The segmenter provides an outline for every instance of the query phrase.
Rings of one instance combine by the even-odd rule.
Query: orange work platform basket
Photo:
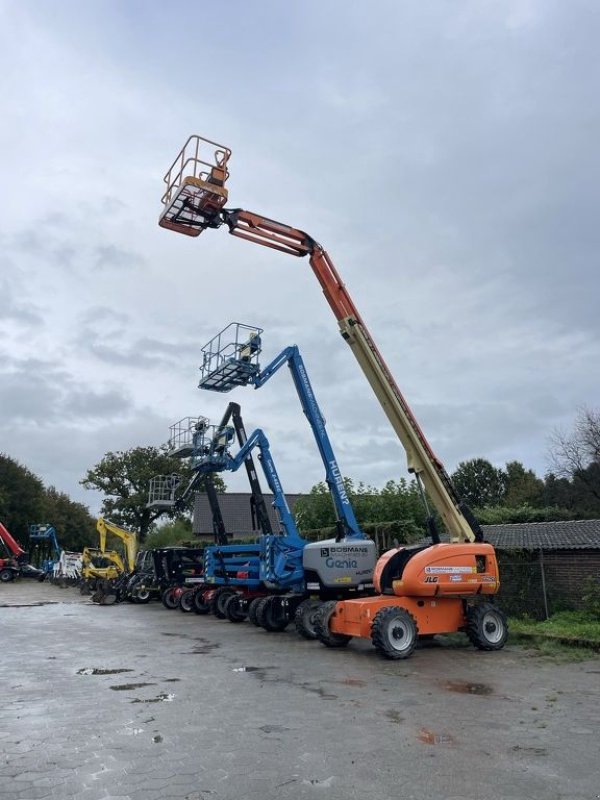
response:
[[[192,236],[197,236],[213,223],[220,210],[226,205],[228,194],[225,183],[229,175],[227,165],[231,152],[228,148],[196,135],[191,135],[163,178],[167,187],[162,198],[164,209],[159,219],[159,226]]]

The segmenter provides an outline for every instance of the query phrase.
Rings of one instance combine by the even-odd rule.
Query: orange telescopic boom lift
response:
[[[226,209],[229,149],[195,135],[189,138],[164,179],[167,188],[162,199],[164,209],[158,222],[162,227],[196,237],[205,230],[226,225],[232,235],[298,257],[308,256],[309,263],[337,320],[341,334],[351,348],[407,454],[408,471],[414,475],[428,514],[428,527],[432,543],[401,547],[386,552],[377,563],[374,583],[379,596],[325,603],[320,610],[316,626],[320,640],[329,647],[345,646],[352,637],[370,638],[380,654],[393,659],[406,658],[413,652],[419,637],[464,630],[474,645],[483,650],[498,650],[504,646],[508,633],[505,615],[490,599],[499,589],[499,571],[493,547],[483,541],[483,532],[469,508],[462,502],[440,460],[435,456],[325,249],[305,232],[243,209]],[[438,513],[449,536],[449,542],[442,542],[429,502]]]

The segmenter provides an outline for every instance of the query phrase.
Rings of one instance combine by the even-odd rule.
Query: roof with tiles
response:
[[[600,549],[600,520],[577,520],[573,521],[565,521],[488,525],[482,526],[485,538],[498,549],[559,550],[588,549]]]
[[[219,494],[219,501],[226,531],[233,536],[253,536],[259,533],[253,526],[250,502],[251,493],[228,493]],[[198,535],[212,535],[213,531],[211,512],[206,495],[202,493],[196,493],[193,518],[193,534]],[[264,496],[268,512],[274,531],[279,531],[279,523],[278,516],[273,506],[273,495],[265,493]],[[303,494],[286,494],[286,499],[292,513],[297,501]]]

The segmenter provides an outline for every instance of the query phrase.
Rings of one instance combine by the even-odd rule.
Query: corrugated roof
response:
[[[250,501],[251,493],[230,493],[219,494],[219,501],[226,531],[234,536],[256,536],[259,532],[253,528]],[[206,495],[202,493],[197,493],[195,499],[193,521],[193,534],[198,535],[212,535],[213,531],[211,512]],[[273,495],[265,493],[264,496],[268,512],[274,531],[279,531],[279,523],[277,514],[273,506]],[[286,494],[286,499],[292,513],[295,504],[302,494]]]
[[[600,549],[600,520],[577,520],[566,521],[489,525],[482,526],[486,539],[498,549],[556,550],[587,549]]]

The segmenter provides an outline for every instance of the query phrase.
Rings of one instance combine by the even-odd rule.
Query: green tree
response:
[[[566,478],[559,478],[553,472],[545,476],[544,483],[543,500],[542,505],[545,507],[554,507],[568,509],[574,509],[575,505],[575,498],[571,482]]]
[[[190,521],[186,519],[177,519],[165,523],[157,527],[149,533],[146,539],[145,545],[148,549],[169,547],[172,546],[179,546],[193,539],[192,526]]]
[[[506,490],[506,473],[495,467],[488,461],[481,457],[460,463],[451,477],[454,485],[459,495],[470,507],[478,509],[498,505],[503,501]]]
[[[425,515],[417,487],[414,481],[408,482],[403,478],[398,481],[389,480],[382,489],[361,483],[356,486],[351,478],[344,478],[344,485],[359,524],[389,522],[397,520],[413,520],[420,528],[424,529]],[[307,530],[329,527],[335,524],[335,513],[332,499],[326,484],[322,482],[312,487],[309,494],[298,500],[295,507],[295,514],[300,529]]]
[[[491,525],[557,521],[573,519],[573,514],[569,510],[553,507],[541,507],[535,508],[531,506],[525,505],[518,507],[503,506],[489,507],[478,509],[477,516],[479,522],[483,525]]]
[[[14,538],[21,542],[22,547],[26,547],[28,537],[29,523],[42,519],[44,514],[45,488],[43,482],[27,468],[14,459],[4,454],[0,454],[0,506],[1,514],[0,518]]]
[[[521,462],[515,461],[507,462],[505,471],[506,477],[506,488],[503,500],[503,504],[510,507],[531,506],[536,507],[543,505],[544,491],[544,481],[538,478],[533,471],[525,468]]]
[[[294,508],[294,513],[298,527],[302,530],[309,530],[335,525],[335,513],[330,493],[325,482],[319,482],[310,489],[309,493],[298,500]],[[346,485],[346,491],[348,491],[346,479],[343,480]]]
[[[64,550],[81,551],[83,547],[92,545],[97,541],[96,522],[85,505],[73,501],[64,493],[60,492],[54,487],[49,487],[46,491],[44,499],[44,513],[42,518],[36,521],[42,523],[48,523],[53,525],[57,533],[58,542]]]
[[[157,475],[179,475],[183,486],[187,484],[192,475],[192,469],[188,462],[169,455],[165,446],[159,447],[149,446],[132,448],[126,451],[108,452],[99,463],[87,472],[81,483],[85,488],[98,490],[105,495],[102,506],[101,514],[116,524],[138,532],[140,543],[144,541],[153,523],[161,516],[166,514],[170,519],[182,515],[174,509],[169,511],[147,507],[150,480]],[[225,487],[221,477],[215,474],[214,479],[217,491],[224,491]],[[194,498],[190,498],[186,512],[191,509]]]

